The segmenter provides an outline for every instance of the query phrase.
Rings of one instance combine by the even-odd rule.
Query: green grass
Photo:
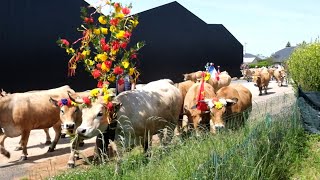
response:
[[[75,169],[52,178],[60,180],[77,179],[152,179],[261,179],[289,179],[293,177],[303,177],[298,173],[298,169],[303,165],[302,160],[306,151],[307,136],[304,133],[296,114],[292,111],[283,113],[266,120],[262,119],[253,121],[240,130],[234,131],[226,131],[216,135],[205,133],[198,137],[192,135],[184,139],[176,139],[173,143],[166,146],[159,146],[151,149],[148,158],[137,149],[125,154],[118,162],[110,162],[97,166],[93,166],[87,170]],[[310,164],[310,175],[318,175],[315,170],[312,170]],[[311,157],[315,163],[320,158]]]

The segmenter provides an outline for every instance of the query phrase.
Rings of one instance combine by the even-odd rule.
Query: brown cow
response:
[[[231,117],[237,114],[241,117],[239,122],[239,118],[235,120],[238,121],[233,123],[239,124],[243,124],[246,117],[243,117],[243,115],[238,113],[241,113],[248,109],[248,113],[252,112],[251,111],[252,105],[252,94],[249,89],[240,84],[233,84],[219,89],[216,95],[216,99],[220,102],[226,102],[221,104],[225,105],[221,107],[214,107],[215,103],[213,101],[212,105],[209,103],[209,106],[213,106],[213,111],[215,122],[220,122],[224,123],[229,119],[225,119],[228,117]]]
[[[46,137],[45,145],[50,145],[51,143],[51,138],[49,132],[49,128],[44,128],[46,129],[43,129],[45,133]],[[11,94],[12,93],[8,93],[2,89],[1,90],[0,94],[0,98],[3,97],[4,97]],[[22,150],[21,141],[20,139],[19,143],[19,147],[18,145],[15,149],[15,151]]]
[[[55,137],[53,142],[49,148],[49,152],[53,151],[60,137],[61,131],[61,122],[59,116],[59,110],[48,101],[51,96],[56,98],[68,96],[67,91],[75,92],[68,86],[62,86],[62,87],[53,89],[40,91],[35,93],[15,93],[9,96],[4,97],[0,99],[0,128],[3,128],[4,132],[0,134],[0,153],[4,155],[9,158],[11,154],[4,148],[4,142],[7,137],[16,137],[21,135],[22,154],[20,160],[27,160],[27,144],[31,129],[41,129],[53,127],[56,133]]]
[[[219,122],[215,122],[209,110],[210,109],[202,109],[198,106],[199,107],[196,106],[200,104],[199,103],[197,99],[198,95],[199,97],[201,82],[198,82],[191,86],[186,95],[184,101],[184,111],[185,115],[183,116],[182,129],[186,131],[188,124],[192,123],[197,135],[199,135],[198,132],[198,126],[200,123],[203,124],[210,124],[210,131],[214,133],[216,128],[220,126]],[[213,98],[216,96],[213,88],[210,84],[206,83],[203,84],[204,88],[204,98],[208,99]],[[211,118],[212,123],[208,121],[210,121]]]
[[[282,86],[283,86],[283,82],[286,76],[285,70],[283,69],[276,69],[274,72],[274,76],[277,82],[279,87]]]
[[[62,123],[61,125],[62,129],[62,133],[68,134],[72,136],[74,135],[76,130],[80,125],[82,121],[82,117],[81,109],[82,107],[77,104],[70,99],[65,98],[61,99],[54,99],[50,97],[50,102],[54,104],[59,110],[60,112],[60,119]],[[71,146],[71,153],[69,157],[68,163],[68,167],[73,168],[75,167],[75,160],[78,156],[77,151],[78,147],[80,147],[84,145],[83,139],[79,138],[73,140]],[[90,95],[90,91],[85,91],[83,92],[78,92],[76,93],[78,97],[75,98],[77,98],[86,97]]]
[[[262,95],[262,90],[264,89],[265,94],[267,94],[267,90],[269,83],[270,79],[270,75],[267,68],[263,68],[260,70],[256,71],[256,74],[255,72],[254,76],[256,79],[256,84],[259,89],[259,95]]]

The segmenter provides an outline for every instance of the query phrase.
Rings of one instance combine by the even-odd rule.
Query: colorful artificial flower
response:
[[[103,82],[102,81],[98,81],[97,86],[98,88],[102,88],[103,86]]]
[[[96,35],[100,35],[100,29],[96,28],[94,30],[93,28],[93,33]]]
[[[99,63],[97,65],[96,63],[96,68],[99,69],[101,69],[102,65],[103,64]]]
[[[97,56],[96,56],[98,60],[100,60],[102,62],[106,61],[108,57],[106,53],[102,53],[104,54],[97,54]]]
[[[105,51],[109,51],[110,49],[109,45],[107,44],[103,44],[102,46],[102,50]]]
[[[108,93],[107,93],[105,94],[104,94],[103,98],[104,102],[108,102],[110,97]]]
[[[87,59],[85,60],[85,64],[87,64],[88,66],[92,66],[96,63],[95,62],[89,59]]]
[[[90,54],[90,50],[84,50],[82,53],[83,56],[89,56]]]
[[[131,24],[132,22],[133,27],[135,27],[139,24],[138,20],[130,20]]]
[[[136,59],[137,57],[137,55],[136,54],[132,54],[131,57],[131,59]]]
[[[135,70],[135,68],[130,68],[129,71],[129,75],[132,76],[134,74]]]
[[[121,11],[121,7],[119,3],[114,3],[114,7],[116,12],[119,13]]]
[[[91,104],[91,99],[90,101],[89,97],[84,97],[82,98],[84,103],[84,104],[89,105]]]
[[[110,20],[110,24],[113,26],[117,26],[119,22],[119,19],[115,18],[114,18]]]
[[[205,75],[204,80],[207,81],[211,78],[211,76],[209,72],[206,72]]]
[[[94,88],[96,89],[92,89],[90,92],[90,95],[93,97],[97,97],[99,95],[100,91],[100,89],[98,88]]]
[[[118,78],[118,82],[117,80],[118,85],[123,85],[124,84],[124,80],[125,79],[121,78],[119,80]]]
[[[69,54],[74,54],[75,52],[76,51],[72,48],[68,48],[67,50],[66,48],[66,52]]]
[[[121,19],[122,19],[126,16],[124,14],[120,12],[121,13],[117,13],[115,17]]]
[[[127,45],[127,43],[126,42],[122,42],[120,45],[121,48],[126,49]]]
[[[108,28],[105,28],[101,27],[100,30],[102,34],[108,34]]]
[[[108,68],[105,63],[102,63],[101,68],[102,71],[105,72],[109,72],[110,70],[109,66]]]
[[[65,45],[65,46],[69,46],[71,44],[65,39],[61,39],[61,41],[60,39],[61,43]]]
[[[91,17],[85,17],[84,20],[85,23],[89,24],[94,22],[93,18]]]
[[[96,69],[95,68],[92,72],[92,77],[93,75],[94,79],[96,79],[101,76],[101,74],[100,70]]]
[[[124,35],[125,38],[130,38],[132,34],[130,33],[132,32],[126,31]]]
[[[117,40],[118,39],[120,39],[124,38],[125,32],[126,31],[120,30],[116,35]]]
[[[122,12],[125,16],[126,15],[130,14],[130,9],[128,7],[124,7],[123,9],[122,7]]]
[[[129,67],[130,63],[129,64],[128,60],[125,60],[121,62],[123,67],[126,69]]]
[[[112,102],[108,102],[107,104],[107,108],[109,111],[113,109],[113,103]]]
[[[114,75],[109,75],[111,76],[107,76],[109,77],[107,78],[109,82],[114,82],[116,78],[116,76]]]
[[[116,26],[112,25],[111,27],[110,25],[110,32],[115,33],[117,30]]]
[[[214,101],[215,107],[215,108],[219,110],[222,109],[223,105],[220,101],[216,101],[215,103]]]
[[[112,49],[110,53],[112,56],[115,56],[118,52],[119,49]]]
[[[100,15],[98,19],[99,23],[100,23],[104,25],[108,23],[107,22],[106,16],[101,15],[101,17]]]
[[[119,75],[123,73],[123,69],[119,66],[117,66],[115,67],[113,72],[115,73],[113,74]]]
[[[112,44],[112,49],[114,50],[118,50],[120,48],[120,44],[119,41],[113,41]]]

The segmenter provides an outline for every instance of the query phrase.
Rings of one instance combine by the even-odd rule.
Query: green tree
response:
[[[304,91],[320,91],[320,75],[319,71],[320,67],[320,43],[317,39],[316,41],[312,43],[304,44],[296,49],[295,50],[289,58],[287,64],[288,62],[288,67],[289,73],[296,85],[300,85]]]
[[[286,45],[286,47],[291,47],[291,43],[288,41]]]

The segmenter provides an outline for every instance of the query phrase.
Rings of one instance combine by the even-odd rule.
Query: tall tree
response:
[[[289,41],[288,41],[286,45],[286,47],[291,47],[291,45]]]

